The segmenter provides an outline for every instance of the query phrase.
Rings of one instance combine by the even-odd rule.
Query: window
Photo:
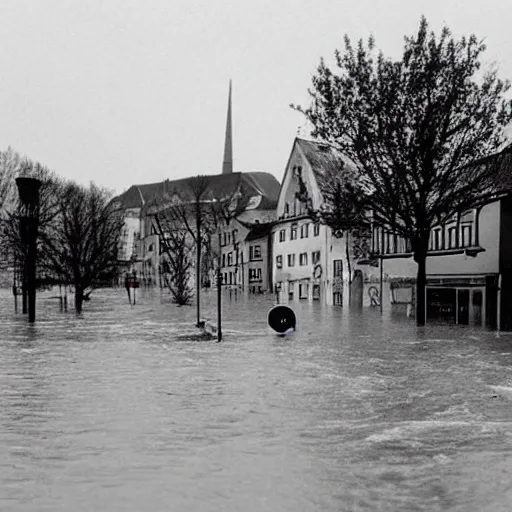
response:
[[[148,248],[148,252],[152,252],[153,250],[153,244],[151,244],[153,243],[149,244]]]
[[[341,259],[339,259],[333,261],[333,277],[342,277],[343,267],[343,263]]]
[[[237,233],[238,235],[238,230],[236,229],[235,228],[232,232],[232,239],[233,243],[235,243],[236,237]]]
[[[301,238],[306,238],[308,237],[309,225],[310,224],[303,224],[301,227]]]
[[[297,228],[298,227],[294,226],[292,228],[291,226],[290,240],[294,240],[297,239]]]
[[[225,267],[226,265],[226,254],[222,254],[222,265],[220,266]]]
[[[279,231],[279,242],[285,242],[286,240],[286,229],[285,231],[284,229]]]
[[[301,253],[299,257],[299,262],[301,266],[303,266],[307,265],[307,253]]]
[[[434,251],[442,249],[441,248],[441,228],[437,228],[432,231],[431,235],[430,246],[430,250],[434,250]]]
[[[282,255],[278,255],[277,257],[276,255],[276,268],[281,269],[283,265],[282,259]]]
[[[388,232],[386,232],[384,236],[385,247],[385,251],[383,251],[387,254],[391,254],[396,252],[395,249],[395,237],[392,233]]]
[[[299,286],[299,298],[302,299],[307,299],[308,297],[308,295],[309,287],[307,283],[300,283]]]
[[[289,281],[288,284],[288,294],[289,300],[293,300],[294,294],[294,285],[295,283],[291,281]]]
[[[288,267],[293,267],[295,264],[295,254],[289,254],[288,257]]]
[[[318,284],[314,284],[312,290],[312,296],[313,300],[319,300],[320,298],[320,285]]]
[[[313,232],[314,236],[319,236],[320,232],[320,225],[319,223],[315,223],[314,225]]]
[[[447,232],[448,238],[448,248],[451,249],[456,248],[457,244],[456,228],[457,227],[453,226],[448,228]]]
[[[290,207],[289,203],[287,203],[289,202],[285,203],[284,213],[285,217],[289,215]]]
[[[312,264],[316,264],[320,262],[320,251],[314,251],[310,254],[312,254]]]
[[[252,282],[256,281],[261,282],[262,278],[261,279],[262,273],[262,272],[261,268],[255,268],[253,269],[249,269],[249,281]]]
[[[463,224],[461,230],[461,247],[470,247],[472,244],[472,225],[470,224]]]
[[[256,245],[254,246],[250,246],[250,261],[258,260],[261,259],[261,247],[260,245]]]
[[[233,256],[232,252],[229,252],[228,255],[228,266],[232,266],[233,264]]]

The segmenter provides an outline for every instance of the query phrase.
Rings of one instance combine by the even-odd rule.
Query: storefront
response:
[[[426,313],[427,321],[440,321],[462,325],[481,326],[486,326],[486,298],[487,294],[486,276],[481,277],[473,277],[452,279],[446,278],[432,278],[428,279],[426,290]]]

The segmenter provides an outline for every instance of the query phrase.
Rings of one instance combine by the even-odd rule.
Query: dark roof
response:
[[[331,145],[325,142],[315,141],[296,138],[296,143],[300,146],[312,168],[313,172],[317,175],[327,171],[336,171],[346,165],[352,165],[349,159],[343,155],[335,148]]]
[[[238,218],[238,222],[244,226],[249,229],[249,231],[244,239],[247,241],[256,240],[268,235],[271,231],[272,227],[274,223],[273,222],[261,223],[248,223],[241,221]]]
[[[272,209],[276,207],[279,193],[280,184],[272,174],[265,172],[238,172],[229,174],[207,175],[211,194],[215,197],[222,197],[233,192],[241,185],[250,196],[261,194],[263,198],[257,209]],[[124,208],[137,208],[142,206],[142,198],[146,204],[155,199],[163,198],[167,194],[171,194],[188,189],[194,178],[190,177],[172,181],[168,180],[156,183],[139,185],[134,185],[116,198],[122,203]]]

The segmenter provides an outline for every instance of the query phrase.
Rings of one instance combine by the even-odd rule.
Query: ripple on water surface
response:
[[[273,302],[267,297],[224,296],[223,343],[191,341],[186,337],[194,332],[195,308],[177,308],[156,291],[139,290],[136,305],[130,307],[123,290],[95,291],[82,316],[60,312],[54,300],[39,296],[37,325],[28,326],[24,317],[12,314],[12,298],[6,293],[0,296],[2,332],[0,366],[0,511],[89,511],[192,510],[196,511],[323,510],[464,511],[503,510],[510,497],[507,475],[512,468],[511,338],[475,330],[442,326],[421,329],[371,309],[360,313],[314,304],[296,304],[299,330],[287,339],[274,336],[266,326],[266,315]],[[214,294],[204,294],[204,316],[214,320],[216,307]]]

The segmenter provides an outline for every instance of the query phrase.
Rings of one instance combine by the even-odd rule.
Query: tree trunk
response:
[[[199,327],[201,318],[200,317],[200,306],[201,274],[201,224],[200,213],[198,210],[196,213],[196,300],[197,322],[197,327]],[[195,207],[199,208],[199,204]]]
[[[83,298],[83,291],[81,287],[79,286],[75,286],[75,309],[77,313],[81,313],[82,312]]]
[[[417,326],[421,326],[425,325],[426,319],[426,263],[428,247],[429,234],[417,243],[414,252],[414,259],[418,266],[417,270],[416,293],[416,322]]]

